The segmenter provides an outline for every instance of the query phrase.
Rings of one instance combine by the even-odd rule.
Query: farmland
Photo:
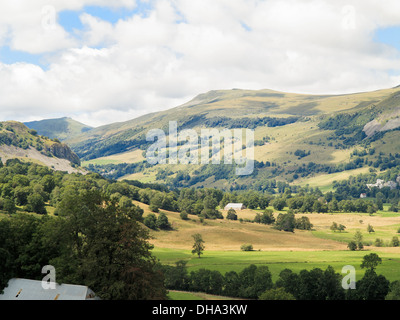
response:
[[[365,270],[359,268],[364,255],[374,252],[382,258],[382,264],[377,268],[378,272],[384,274],[390,281],[399,280],[400,247],[390,247],[389,241],[396,235],[400,225],[400,214],[386,211],[380,211],[373,215],[350,213],[324,214],[299,214],[299,216],[307,216],[313,225],[312,231],[297,230],[293,233],[275,230],[273,227],[249,222],[231,221],[226,219],[222,220],[211,220],[201,223],[197,217],[191,216],[189,220],[185,221],[179,218],[179,214],[163,210],[167,215],[173,227],[173,231],[152,231],[153,238],[151,242],[155,247],[152,253],[164,264],[173,265],[180,260],[187,261],[188,272],[204,268],[218,271],[223,274],[230,271],[239,272],[251,264],[268,266],[272,274],[273,280],[277,279],[281,271],[287,268],[295,272],[305,269],[309,270],[316,268],[326,269],[330,264],[339,274],[344,266],[351,265],[355,267],[357,272],[357,279],[362,278]],[[191,253],[192,237],[193,233],[201,233],[205,242],[206,249],[200,259]],[[362,251],[350,251],[347,247],[347,243],[353,239],[357,230],[362,233],[365,246]],[[247,209],[237,213],[239,217],[250,220],[259,211]],[[345,225],[346,229],[341,232],[329,230],[333,222]],[[239,249],[243,243],[249,243],[253,245],[254,251],[244,252]],[[375,238],[382,238],[384,246],[377,248],[374,244]],[[146,215],[150,213],[147,205],[135,203],[143,208]],[[367,228],[368,224],[374,227],[374,232],[368,233]]]

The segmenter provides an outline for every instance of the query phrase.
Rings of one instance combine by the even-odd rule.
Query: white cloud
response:
[[[42,26],[44,1],[27,2],[27,6],[0,8],[0,44],[8,39],[12,48],[28,52],[49,54],[50,67],[46,70],[30,64],[0,65],[0,118],[25,119],[28,114],[32,117],[50,117],[54,115],[67,115],[93,125],[126,120],[150,112],[173,107],[186,101],[201,92],[216,89],[240,88],[257,89],[267,88],[285,91],[316,93],[345,93],[378,89],[397,85],[400,81],[390,70],[400,70],[399,53],[391,47],[372,41],[375,28],[396,25],[400,19],[400,4],[396,1],[362,1],[262,0],[152,0],[153,8],[148,15],[135,15],[113,24],[85,13],[79,16],[84,27],[76,38],[58,25],[48,30]],[[82,9],[84,5],[108,5],[109,1],[101,0],[61,1],[53,2],[57,11]],[[116,6],[136,7],[136,1],[113,1]]]

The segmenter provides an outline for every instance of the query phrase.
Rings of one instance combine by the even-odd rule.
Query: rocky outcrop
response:
[[[80,164],[80,160],[78,156],[65,144],[57,142],[49,146],[46,146],[46,151],[51,153],[54,156],[61,159],[65,159],[70,161],[70,162],[79,166]]]
[[[368,138],[373,136],[375,133],[379,132],[383,132],[399,128],[400,126],[400,118],[395,118],[393,119],[388,120],[383,124],[381,123],[375,119],[366,124],[363,129],[364,133],[366,134]]]

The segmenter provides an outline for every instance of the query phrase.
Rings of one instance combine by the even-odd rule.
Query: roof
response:
[[[243,203],[229,203],[224,207],[227,208],[242,208],[244,206]]]
[[[56,289],[44,289],[42,286],[42,281],[32,280],[28,279],[14,278],[8,281],[8,286],[4,289],[4,293],[0,295],[0,300],[89,300],[98,299],[90,288],[80,285],[60,284],[56,284]]]

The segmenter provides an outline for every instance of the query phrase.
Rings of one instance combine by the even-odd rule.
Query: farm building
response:
[[[9,279],[8,286],[4,290],[3,294],[0,294],[0,300],[100,300],[91,289],[85,286],[64,284],[56,284],[55,289],[44,289],[42,286],[42,281],[33,280],[17,278]]]
[[[229,203],[225,206],[224,210],[234,209],[235,210],[242,210],[247,208],[242,204],[244,203]]]

